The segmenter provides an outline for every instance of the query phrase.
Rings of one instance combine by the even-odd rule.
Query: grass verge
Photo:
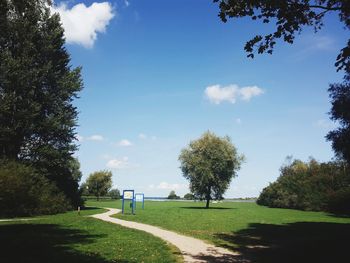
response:
[[[90,208],[82,211],[80,216],[75,212],[70,212],[51,216],[47,216],[31,221],[22,221],[0,222],[0,236],[1,258],[1,263],[13,262],[44,263],[71,263],[75,262],[84,263],[141,262],[181,262],[178,251],[161,240],[146,233],[126,228],[113,224],[101,221],[86,216],[92,214],[104,212],[104,209]]]
[[[135,216],[128,213],[124,215],[119,214],[115,217],[127,220],[140,222],[157,226],[187,235],[206,240],[217,245],[239,252],[241,256],[240,260],[249,260],[253,262],[340,262],[347,257],[347,245],[350,241],[350,218],[333,215],[321,212],[311,212],[286,209],[269,208],[250,203],[227,202],[216,204],[212,204],[210,209],[203,209],[204,204],[200,202],[155,202],[147,201],[143,211],[138,205]],[[121,201],[110,201],[108,202],[99,202],[99,206],[121,208]],[[90,204],[95,204],[92,200]]]

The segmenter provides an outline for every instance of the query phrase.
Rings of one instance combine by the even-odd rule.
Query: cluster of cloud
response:
[[[110,21],[115,15],[113,11],[112,5],[108,2],[104,2],[100,3],[95,2],[91,5],[87,7],[86,5],[82,3],[75,5],[71,8],[68,8],[67,3],[61,2],[58,6],[54,5],[51,7],[52,13],[59,13],[63,27],[65,31],[65,36],[67,43],[72,43],[81,45],[87,48],[92,48],[97,38],[98,33],[104,33],[106,30],[106,28]]]
[[[239,87],[239,86],[235,84],[231,84],[231,85],[221,87],[221,85],[214,85],[206,87],[205,91],[205,95],[209,100],[210,102],[215,104],[219,104],[226,101],[231,103],[233,104],[238,100],[248,101],[253,97],[258,96],[264,93],[264,91],[260,88],[256,86]]]
[[[176,184],[171,184],[166,182],[162,182],[157,185],[151,184],[150,186],[149,184],[149,189],[155,189],[168,190],[172,190],[187,189],[188,187],[188,185],[186,184],[180,184],[174,183]]]
[[[128,157],[124,157],[120,159],[112,159],[107,162],[106,166],[111,169],[120,169],[127,168],[129,166]]]

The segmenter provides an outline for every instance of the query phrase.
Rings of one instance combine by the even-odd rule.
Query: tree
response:
[[[203,200],[206,200],[206,208],[209,208],[209,202],[213,199],[222,199],[223,195],[228,188],[232,178],[237,176],[237,172],[240,168],[241,164],[244,160],[244,156],[237,153],[237,150],[228,136],[221,138],[210,132],[206,132],[197,140],[190,142],[189,146],[181,151],[179,158],[181,164],[181,168],[184,177],[190,181],[190,191]]]
[[[184,195],[184,199],[189,200],[194,200],[195,198],[195,197],[192,193],[188,193]]]
[[[331,119],[338,122],[341,127],[337,129],[328,133],[326,138],[330,141],[332,141],[332,146],[338,158],[343,159],[350,165],[350,82],[348,83],[332,84],[329,89],[331,100],[332,106],[330,114],[331,114]]]
[[[0,0],[0,140],[0,159],[15,160],[32,165],[43,175],[55,184],[75,204],[78,200],[78,182],[81,177],[73,174],[76,169],[72,155],[77,148],[74,142],[77,119],[77,109],[72,103],[82,88],[80,68],[72,69],[70,65],[70,57],[65,48],[64,30],[61,25],[59,15],[50,13],[49,5],[51,1],[43,0],[28,0],[24,1]]]
[[[260,54],[266,52],[271,54],[278,38],[286,42],[291,44],[294,42],[295,36],[301,32],[304,26],[311,26],[316,32],[321,29],[324,24],[323,20],[326,14],[330,12],[336,12],[341,22],[348,28],[350,28],[350,2],[346,0],[318,0],[314,1],[308,0],[287,0],[283,1],[265,0],[214,0],[214,2],[219,2],[220,11],[219,16],[223,22],[227,22],[229,18],[239,18],[247,16],[254,20],[262,20],[263,23],[275,22],[276,25],[275,32],[268,34],[264,36],[258,35],[246,43],[245,49],[249,57],[253,58],[255,49]],[[343,54],[349,51],[346,48],[341,51],[337,61],[339,67],[349,66],[349,54]],[[350,40],[347,47],[350,48]]]
[[[112,189],[108,192],[108,196],[109,196],[113,199],[119,199],[121,198],[120,191],[117,189]]]
[[[169,199],[179,199],[180,197],[176,195],[175,191],[173,190],[169,193],[168,198]]]
[[[89,176],[86,182],[86,184],[88,188],[89,193],[95,195],[98,201],[100,196],[105,196],[111,188],[112,186],[112,172],[110,171],[104,170],[102,171],[98,171],[91,174]]]
[[[214,2],[219,2],[220,11],[219,16],[223,22],[227,22],[228,18],[232,18],[251,17],[252,20],[260,20],[264,23],[275,22],[275,31],[264,36],[257,35],[246,43],[244,49],[248,54],[247,56],[253,58],[256,51],[260,54],[265,52],[271,54],[278,39],[281,39],[289,44],[293,43],[296,35],[300,34],[304,27],[312,27],[316,33],[323,27],[325,14],[332,12],[337,14],[340,22],[344,24],[344,28],[350,29],[350,1],[346,0],[288,0],[284,1],[264,0],[214,0]],[[345,74],[343,83],[331,84],[329,90],[332,106],[330,114],[332,120],[339,120],[341,127],[329,133],[326,138],[332,142],[332,147],[338,157],[343,158],[350,164],[349,158],[350,128],[349,122],[350,66],[350,38],[347,43],[337,56],[335,64],[337,71],[344,70]]]
[[[311,158],[307,163],[299,160],[294,160],[282,166],[280,170],[280,175],[276,181],[270,184],[262,191],[257,201],[258,204],[273,207],[307,210],[320,211],[329,211],[346,213],[350,213],[350,186],[349,167],[345,162],[339,161],[335,161],[324,163],[320,163]]]

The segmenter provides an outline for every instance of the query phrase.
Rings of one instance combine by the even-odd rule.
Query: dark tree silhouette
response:
[[[75,203],[78,198],[78,183],[80,179],[76,169],[77,165],[72,155],[76,149],[74,142],[76,122],[78,112],[72,103],[82,87],[80,68],[72,69],[70,65],[70,57],[64,46],[65,42],[63,29],[61,25],[59,15],[50,13],[49,5],[52,1],[42,0],[10,1],[6,0],[0,0],[0,140],[0,158],[13,160],[28,163],[36,168],[43,175],[53,182]]]

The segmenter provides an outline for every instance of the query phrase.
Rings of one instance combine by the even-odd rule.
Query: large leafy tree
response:
[[[86,184],[85,184],[88,190],[89,194],[95,195],[99,201],[100,196],[104,196],[108,193],[112,186],[112,173],[113,172],[104,170],[102,171],[98,171],[91,174],[89,176],[87,179]]]
[[[249,17],[253,20],[260,20],[264,23],[275,23],[275,31],[265,35],[257,35],[247,42],[244,48],[248,54],[247,56],[253,58],[255,53],[267,53],[272,54],[277,41],[282,40],[291,44],[294,42],[295,36],[302,32],[304,27],[312,27],[316,32],[322,28],[324,24],[324,17],[329,13],[336,13],[340,22],[344,24],[344,29],[350,29],[350,0],[287,0],[283,1],[275,0],[213,0],[219,3],[220,10],[219,16],[223,22],[227,22],[229,18],[234,18]],[[350,94],[350,38],[344,48],[340,50],[335,63],[336,69],[345,71],[344,82],[330,85],[329,91],[332,105],[330,115],[333,120],[339,121],[340,126],[337,130],[330,132],[326,138],[332,142],[333,149],[338,157],[343,158],[350,164],[350,120],[349,116]]]
[[[203,200],[206,200],[206,208],[209,208],[209,202],[213,199],[222,199],[223,195],[228,188],[232,178],[236,176],[244,157],[238,154],[236,149],[229,137],[225,137],[221,138],[210,132],[206,132],[197,140],[190,142],[189,146],[181,151],[179,158],[181,165],[183,176],[190,181],[190,190],[195,196]]]
[[[0,157],[29,163],[57,185],[72,201],[77,201],[78,177],[76,171],[77,165],[72,156],[77,147],[74,143],[75,130],[77,119],[77,111],[72,102],[82,88],[80,68],[70,68],[70,57],[65,48],[64,30],[61,25],[59,14],[50,14],[49,1],[45,0],[0,0],[0,139]]]

